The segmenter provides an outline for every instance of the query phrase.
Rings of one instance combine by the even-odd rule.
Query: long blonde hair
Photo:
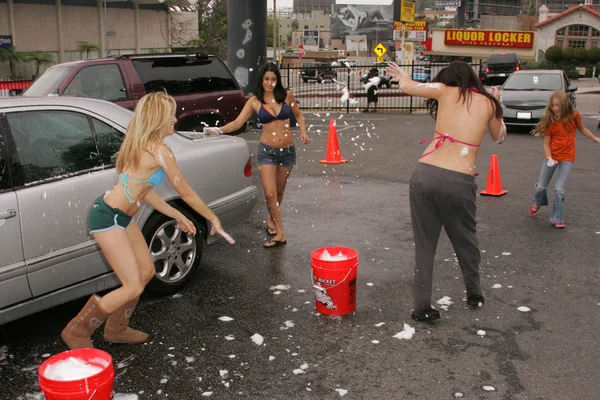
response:
[[[541,118],[532,131],[533,136],[543,136],[545,129],[552,123],[556,121],[561,121],[565,125],[574,118],[575,109],[574,109],[567,93],[561,90],[557,90],[552,93],[549,99],[545,110]],[[554,100],[559,100],[560,112],[557,119],[552,111],[552,104]]]
[[[152,149],[162,142],[167,133],[176,109],[176,101],[165,92],[153,92],[142,97],[136,106],[133,116],[127,128],[125,137],[117,154],[116,167],[118,173],[130,169],[134,171],[139,171],[143,153],[148,148]]]

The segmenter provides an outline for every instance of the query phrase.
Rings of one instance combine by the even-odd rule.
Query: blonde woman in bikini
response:
[[[399,82],[400,89],[409,95],[427,98],[430,112],[436,121],[435,131],[432,138],[422,142],[429,144],[420,157],[419,162],[411,177],[409,193],[412,225],[415,243],[415,254],[414,308],[410,315],[416,321],[430,321],[440,318],[440,312],[431,306],[434,258],[442,226],[446,232],[456,253],[462,271],[467,293],[467,304],[472,307],[481,307],[484,302],[480,281],[479,263],[481,258],[476,228],[476,204],[475,200],[477,188],[474,178],[476,155],[487,128],[496,144],[502,143],[506,136],[506,129],[502,120],[502,111],[498,100],[499,92],[495,89],[491,94],[486,91],[472,68],[464,62],[455,61],[438,73],[431,83],[418,83],[412,80],[409,73],[392,63],[387,69],[393,81]]]
[[[89,218],[90,231],[122,285],[103,296],[93,295],[76,317],[71,320],[61,333],[61,337],[70,349],[92,348],[91,335],[105,320],[104,339],[109,342],[134,344],[146,342],[149,334],[129,328],[129,320],[146,285],[156,273],[155,267],[142,232],[133,217],[144,202],[157,211],[177,221],[182,231],[195,236],[196,230],[194,224],[180,212],[164,201],[153,189],[167,178],[184,201],[212,226],[210,234],[218,233],[232,243],[230,236],[224,231],[218,218],[190,186],[180,171],[173,153],[163,140],[174,133],[176,101],[162,91],[143,96],[136,107],[116,160],[116,169],[119,174],[118,182],[111,191],[98,197],[91,208]]]

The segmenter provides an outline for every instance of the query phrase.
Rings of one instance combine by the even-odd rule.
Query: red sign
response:
[[[298,50],[298,54],[299,58],[303,58],[305,54],[305,50],[304,49],[303,44],[300,44]]]
[[[480,46],[503,47],[512,47],[529,48],[533,47],[534,37],[534,32],[530,31],[509,31],[475,30],[452,29],[444,31],[444,43],[447,45],[465,45]]]

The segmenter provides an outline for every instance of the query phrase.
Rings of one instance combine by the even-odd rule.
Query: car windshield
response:
[[[529,74],[512,74],[503,85],[502,90],[523,91],[553,91],[562,89],[562,84],[561,86],[562,79],[560,74],[538,74],[533,73]]]
[[[49,69],[40,76],[26,91],[23,95],[29,97],[47,96],[53,94],[57,94],[59,86],[75,67],[73,66],[57,66]]]

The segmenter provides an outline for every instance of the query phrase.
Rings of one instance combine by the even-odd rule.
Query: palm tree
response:
[[[90,53],[94,51],[96,51],[100,52],[100,45],[87,42],[88,41],[78,41],[77,44],[77,49],[82,55],[85,51],[87,59],[89,59]]]
[[[291,23],[292,31],[294,32],[298,31],[299,27],[299,21],[297,19],[293,19]]]
[[[8,49],[4,49],[0,48],[0,61],[8,61],[9,65],[11,77],[12,78],[16,77],[15,70],[15,65],[21,62],[26,61],[26,53],[17,51],[17,50],[13,45]]]
[[[51,54],[40,51],[36,51],[27,53],[26,60],[28,62],[33,62],[36,67],[35,77],[37,77],[41,66],[55,64],[55,59]]]

